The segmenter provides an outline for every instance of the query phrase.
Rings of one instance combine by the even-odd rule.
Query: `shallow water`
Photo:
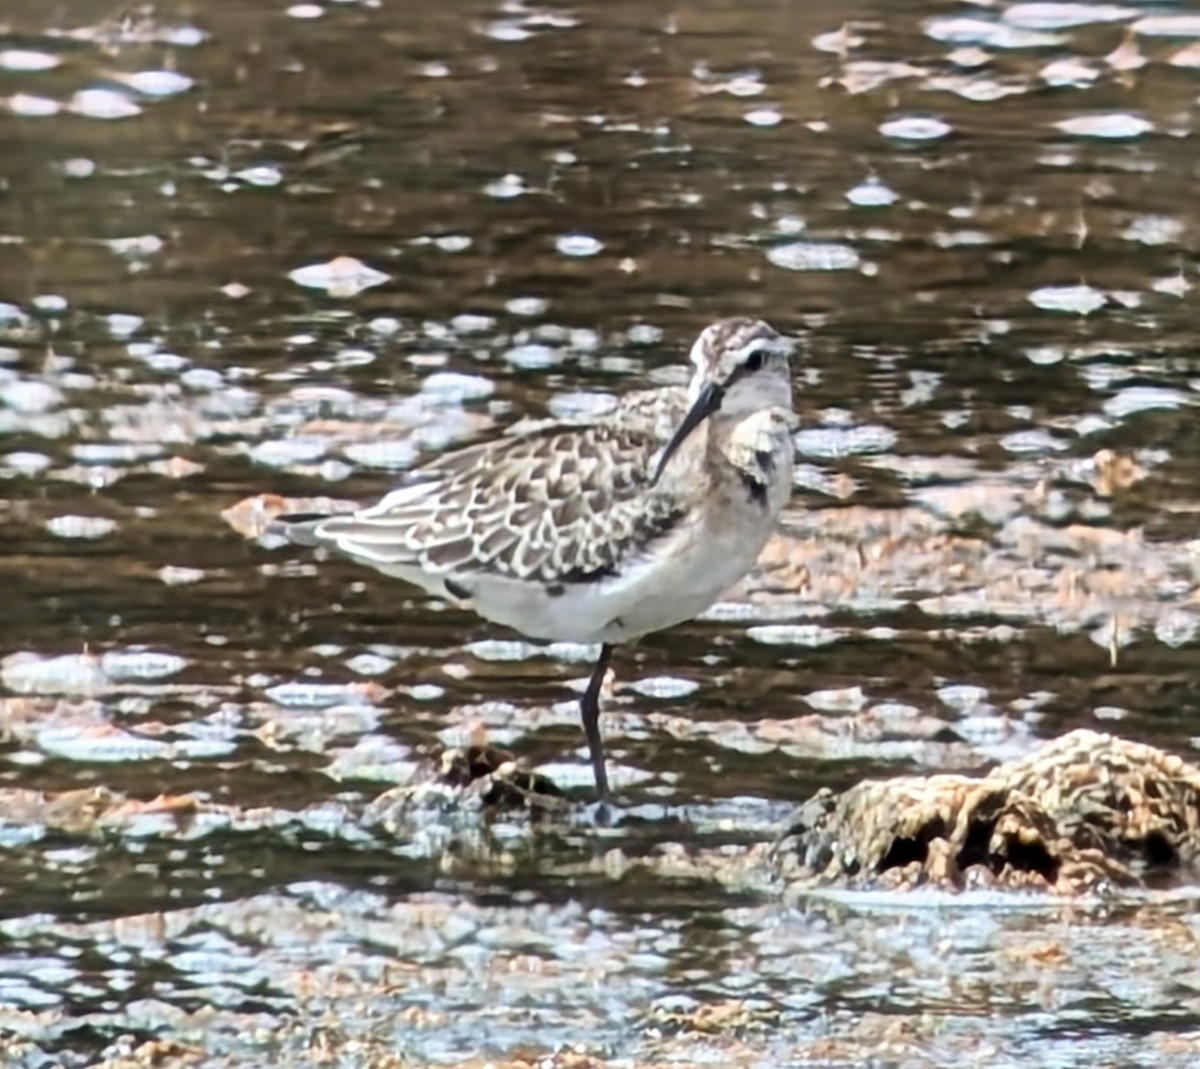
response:
[[[1196,906],[1188,897],[1114,905],[853,897],[787,905],[746,859],[813,790],[897,771],[981,767],[1076,726],[1094,726],[1191,754],[1200,696],[1196,519],[1200,498],[1194,247],[1199,18],[1186,4],[642,3],[423,3],[59,5],[9,0],[0,16],[0,567],[8,611],[0,616],[0,1032],[6,1064],[423,1064],[433,1062],[1174,1066],[1200,1059]],[[797,494],[759,569],[704,618],[621,651],[606,723],[613,781],[627,803],[612,826],[596,825],[572,693],[588,674],[587,650],[537,647],[348,564],[245,537],[249,497],[370,499],[417,461],[524,417],[600,412],[608,396],[669,380],[698,328],[729,314],[757,314],[800,337]],[[391,801],[441,750],[483,736],[577,793],[572,806],[538,822]]]

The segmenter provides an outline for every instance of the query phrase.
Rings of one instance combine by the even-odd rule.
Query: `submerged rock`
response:
[[[1143,887],[1176,873],[1200,857],[1200,769],[1160,749],[1088,730],[1076,730],[1024,757],[1001,765],[982,778],[946,774],[860,783],[838,795],[824,788],[806,803],[774,849],[774,867],[796,892],[819,887],[914,887],[1038,889],[1068,894]]]
[[[368,805],[363,815],[364,825],[381,827],[391,835],[406,834],[411,822],[424,826],[430,813],[481,814],[503,810],[526,810],[533,812],[564,808],[564,793],[547,777],[521,769],[512,753],[489,745],[475,744],[448,749],[442,753],[437,771],[431,775],[417,775],[412,783],[387,790]]]
[[[203,793],[161,794],[145,801],[101,786],[48,792],[0,786],[0,848],[53,838],[63,841],[81,842],[101,838],[107,841],[194,840],[213,834],[243,833],[279,836],[288,841],[316,836],[341,839],[359,844],[378,836],[380,841],[401,841],[407,857],[434,857],[495,821],[534,817],[568,805],[559,788],[545,776],[522,769],[510,753],[494,747],[480,744],[444,751],[439,759],[414,762],[408,784],[390,789],[365,804],[329,798],[295,810],[273,805],[251,806],[215,802]],[[486,854],[488,842],[479,847]]]

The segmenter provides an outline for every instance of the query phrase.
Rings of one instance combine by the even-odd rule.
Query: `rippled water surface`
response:
[[[7,0],[0,12],[0,524],[0,1060],[11,1066],[540,1064],[1187,1066],[1200,1062],[1200,916],[1188,895],[1098,909],[1023,898],[849,897],[785,903],[749,859],[814,789],[902,771],[980,768],[1082,725],[1193,753],[1200,735],[1196,249],[1200,11],[1193,4],[670,0],[131,3]],[[620,651],[605,723],[620,812],[598,823],[575,705],[593,650],[535,645],[350,564],[254,538],[254,497],[371,499],[419,461],[529,416],[600,414],[611,395],[669,381],[701,326],[728,314],[755,314],[800,337],[796,495],[758,569],[703,618]],[[534,821],[417,789],[444,748],[484,741],[508,748],[571,794],[570,805]]]

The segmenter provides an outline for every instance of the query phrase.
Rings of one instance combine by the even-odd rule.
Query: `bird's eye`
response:
[[[745,360],[744,367],[748,372],[753,373],[761,370],[765,359],[765,354],[763,350],[755,350]]]

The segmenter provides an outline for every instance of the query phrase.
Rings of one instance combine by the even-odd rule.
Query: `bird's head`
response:
[[[688,390],[689,410],[660,456],[652,482],[657,482],[670,458],[689,436],[703,421],[719,411],[736,418],[746,416],[763,409],[777,407],[791,408],[791,385],[789,360],[795,342],[782,336],[762,320],[743,318],[719,320],[701,332],[691,350],[690,359],[695,369]]]

